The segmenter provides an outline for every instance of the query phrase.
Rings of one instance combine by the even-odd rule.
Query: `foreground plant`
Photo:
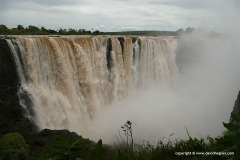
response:
[[[22,135],[16,132],[12,133],[5,134],[5,135],[1,137],[0,142],[0,159],[3,160],[27,160],[30,151],[29,147],[26,143]]]
[[[0,142],[0,159],[13,160],[40,160],[44,159],[49,160],[240,160],[240,115],[232,115],[232,119],[234,119],[234,123],[225,123],[222,125],[227,129],[223,135],[217,138],[211,138],[210,136],[205,139],[203,138],[192,138],[187,130],[189,139],[185,140],[168,138],[167,142],[164,138],[158,141],[157,145],[152,145],[149,141],[144,141],[140,144],[134,143],[132,122],[128,121],[121,127],[123,132],[119,132],[119,136],[116,136],[118,141],[115,145],[116,149],[106,146],[103,147],[101,139],[96,143],[93,142],[80,136],[76,141],[67,136],[57,135],[53,138],[56,140],[52,145],[46,146],[46,148],[39,148],[38,154],[32,154],[29,158],[29,148],[22,136],[17,133],[9,133],[1,137]],[[193,154],[196,153],[209,153],[211,152],[216,152],[220,153],[225,152],[234,152],[234,155],[209,155]]]
[[[231,118],[234,120],[233,123],[223,123],[224,127],[228,130],[224,132],[223,136],[216,138],[218,146],[218,148],[223,148],[223,151],[230,152],[234,152],[234,156],[233,159],[240,159],[240,115],[238,114],[231,114]]]

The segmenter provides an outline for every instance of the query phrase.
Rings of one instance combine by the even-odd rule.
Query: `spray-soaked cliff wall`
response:
[[[9,84],[17,85],[18,83],[18,78],[17,74],[16,69],[13,58],[12,57],[11,51],[8,45],[6,40],[4,39],[0,39],[0,76],[0,85],[4,85],[6,84],[11,85]]]
[[[20,84],[20,82],[17,73],[17,68],[16,68],[14,60],[12,56],[11,50],[7,43],[8,42],[4,39],[0,39],[0,114],[0,128],[1,128],[0,132],[0,136],[6,133],[11,132],[16,132],[16,131],[23,134],[24,135],[33,131],[34,127],[34,126],[29,119],[25,117],[25,111],[21,106],[19,102],[19,98],[17,94]]]
[[[103,107],[115,100],[119,100],[127,96],[134,89],[146,87],[152,83],[167,83],[169,76],[177,71],[175,60],[176,39],[173,37],[142,37],[138,38],[124,37],[107,37],[99,36],[97,37],[22,37],[4,40],[5,46],[11,50],[11,55],[15,63],[10,65],[17,70],[20,84],[19,93],[20,103],[26,111],[26,116],[31,120],[37,124],[39,128],[63,129],[63,128],[82,133],[86,130],[87,124],[90,120],[94,118],[94,114]],[[4,73],[10,72],[5,69]]]

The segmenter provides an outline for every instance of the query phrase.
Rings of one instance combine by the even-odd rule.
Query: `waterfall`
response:
[[[94,118],[94,114],[105,106],[116,100],[120,100],[130,94],[132,90],[146,87],[152,83],[167,83],[171,74],[177,72],[175,60],[175,53],[177,41],[174,37],[124,37],[104,36],[88,37],[20,37],[6,40],[12,52],[16,65],[21,85],[19,91],[20,103],[27,111],[28,117],[41,129],[45,128],[56,129],[68,129],[83,134],[86,132],[89,121]]]

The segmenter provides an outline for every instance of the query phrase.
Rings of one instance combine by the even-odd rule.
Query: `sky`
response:
[[[239,16],[240,0],[100,0],[22,0],[0,0],[0,23],[5,25],[10,28],[15,27],[20,24],[25,26],[32,25],[54,29],[67,28],[81,29],[80,28],[91,30],[112,31],[137,30],[163,30],[174,31],[180,28],[192,27],[199,28],[197,27],[204,28],[211,30],[224,30],[221,24],[226,24],[226,19],[231,26]]]

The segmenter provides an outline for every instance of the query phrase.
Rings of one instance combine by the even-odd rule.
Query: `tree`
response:
[[[60,32],[58,33],[62,35],[63,33],[63,35],[67,33],[67,30],[65,29],[60,28],[58,32]]]
[[[78,32],[80,34],[85,33],[87,31],[84,29],[79,29]]]
[[[225,149],[223,150],[229,152],[234,152],[234,158],[239,159],[240,159],[240,114],[231,114],[232,123],[223,123],[224,126],[227,130],[222,137],[218,138],[216,138],[218,145],[220,145],[220,149],[221,148]]]
[[[177,35],[180,35],[185,31],[181,28],[176,31]]]
[[[31,34],[39,34],[40,29],[38,27],[31,25],[29,25],[26,30]]]
[[[8,34],[9,29],[4,25],[2,24],[0,24],[0,34]]]
[[[98,30],[97,30],[92,33],[95,35],[99,35],[101,32]]]
[[[28,159],[28,155],[30,151],[29,147],[26,143],[22,135],[16,132],[12,133],[9,133],[2,136],[0,140],[0,159],[18,160],[24,160]]]
[[[0,30],[7,30],[8,28],[7,29],[6,25],[1,24],[0,26]]]
[[[49,28],[48,33],[53,34],[59,33],[57,31],[50,29]]]
[[[187,33],[191,33],[194,29],[194,26],[193,28],[189,27],[185,29],[186,34]]]
[[[77,34],[77,30],[70,28],[68,30],[68,34]]]
[[[48,31],[45,27],[41,27],[41,32],[47,33]]]
[[[24,29],[23,25],[18,25],[17,28],[19,30],[24,30],[25,28]]]

